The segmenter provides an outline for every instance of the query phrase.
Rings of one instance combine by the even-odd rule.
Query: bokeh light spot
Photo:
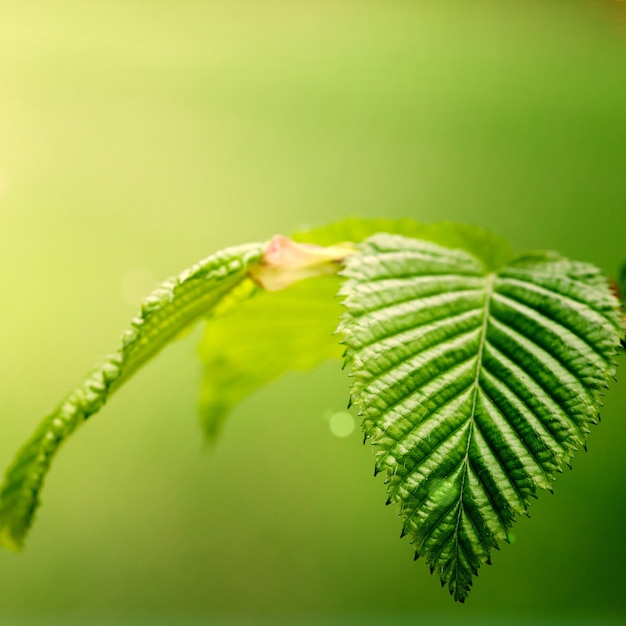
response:
[[[329,421],[329,426],[331,433],[337,437],[344,438],[349,436],[354,432],[355,426],[355,421],[353,416],[347,412],[343,411],[341,412],[337,412],[331,415]]]

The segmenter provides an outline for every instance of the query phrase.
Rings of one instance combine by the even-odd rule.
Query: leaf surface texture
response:
[[[614,359],[620,338],[619,305],[599,271],[589,264],[570,261],[553,253],[536,253],[521,257],[498,269],[483,255],[400,236],[383,234],[368,238],[347,261],[342,290],[346,311],[340,325],[352,378],[351,394],[363,417],[363,429],[375,448],[376,471],[386,470],[389,502],[398,504],[404,534],[408,535],[418,557],[424,557],[456,600],[464,601],[480,565],[490,561],[491,551],[504,539],[517,516],[526,512],[538,489],[550,489],[555,476],[585,442],[590,424],[597,422],[601,394],[615,371]]]

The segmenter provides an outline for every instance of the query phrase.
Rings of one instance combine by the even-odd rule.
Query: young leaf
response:
[[[573,262],[552,253],[530,254],[499,269],[486,256],[393,235],[376,235],[359,246],[360,251],[347,259],[343,292],[347,311],[340,325],[352,374],[352,397],[360,407],[365,434],[373,441],[377,470],[386,469],[389,501],[398,504],[403,526],[418,556],[423,556],[457,600],[464,601],[479,566],[490,560],[491,550],[506,538],[517,515],[525,513],[538,488],[549,489],[556,473],[585,442],[589,424],[597,422],[601,394],[615,370],[614,359],[622,332],[617,302],[598,270],[588,264]]]
[[[199,352],[204,368],[200,397],[201,422],[209,441],[215,441],[227,417],[234,406],[261,386],[289,371],[310,369],[327,359],[341,359],[342,349],[333,333],[342,310],[337,295],[340,279],[336,276],[324,276],[314,279],[308,279],[293,285],[284,290],[272,293],[256,290],[254,296],[242,303],[226,315],[217,314],[208,321]]]
[[[177,277],[165,281],[144,303],[138,316],[133,320],[130,328],[123,334],[120,348],[106,359],[81,385],[71,392],[57,409],[45,418],[29,441],[22,447],[8,470],[0,496],[0,545],[17,550],[21,548],[39,502],[39,494],[53,458],[59,447],[79,425],[101,408],[112,393],[131,377],[134,372],[188,326],[206,314],[240,283],[246,279],[248,267],[260,259],[265,248],[265,244],[251,244],[222,251],[197,264]]]
[[[383,218],[375,219],[348,218],[328,225],[306,231],[298,232],[293,235],[294,240],[327,246],[346,241],[353,242],[360,242],[378,233],[396,234],[434,243],[449,248],[456,248],[464,250],[480,259],[487,269],[498,269],[513,258],[513,250],[506,240],[483,228],[468,224],[449,222],[422,223],[408,218],[396,219]]]

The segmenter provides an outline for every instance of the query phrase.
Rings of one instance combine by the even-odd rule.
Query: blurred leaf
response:
[[[359,242],[377,233],[397,234],[435,243],[445,247],[464,250],[471,253],[483,263],[486,269],[497,269],[509,261],[514,255],[512,248],[506,240],[483,228],[467,224],[448,222],[423,223],[410,219],[371,219],[350,218],[322,227],[295,233],[292,238],[297,241],[316,243],[320,245],[333,245],[344,241]]]
[[[45,418],[29,441],[21,448],[7,472],[0,496],[0,545],[16,550],[21,548],[39,503],[39,495],[54,456],[61,445],[77,427],[102,408],[112,393],[128,380],[142,365],[154,356],[166,345],[218,303],[236,286],[246,278],[248,266],[259,259],[263,250],[263,244],[251,244],[221,251],[200,262],[181,274],[162,283],[144,302],[140,312],[122,336],[121,347],[104,361],[82,384],[69,394],[56,410]]]
[[[519,258],[498,271],[487,270],[473,254],[398,236],[376,235],[359,246],[359,252],[349,257],[343,274],[349,279],[342,289],[348,311],[340,326],[353,376],[352,394],[361,411],[366,436],[371,438],[376,456],[376,471],[386,470],[389,502],[398,503],[403,526],[418,556],[423,556],[457,600],[464,601],[480,565],[490,561],[491,551],[507,534],[517,515],[525,513],[538,488],[550,489],[556,473],[585,442],[589,424],[597,422],[601,393],[616,370],[613,361],[622,331],[617,302],[599,271],[591,265],[569,261],[553,253],[537,253]]]
[[[200,347],[200,358],[205,365],[200,394],[200,407],[203,429],[210,441],[214,441],[233,407],[259,387],[289,371],[310,369],[329,358],[340,358],[343,351],[334,332],[342,310],[337,295],[340,279],[336,276],[326,276],[299,282],[282,291],[274,292],[257,291],[251,299],[243,302],[228,315],[216,317],[208,323]]]

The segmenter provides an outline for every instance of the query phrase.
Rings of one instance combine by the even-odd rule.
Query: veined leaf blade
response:
[[[418,556],[423,556],[457,600],[464,601],[480,565],[490,561],[491,551],[507,534],[517,515],[526,512],[538,489],[549,489],[556,473],[585,442],[590,424],[597,422],[601,394],[615,371],[614,359],[622,332],[619,305],[599,271],[591,265],[570,261],[552,253],[532,253],[497,269],[468,251],[385,233],[371,237],[346,262],[342,292],[346,311],[340,325],[352,378],[352,396],[363,416],[363,427],[375,450],[377,471],[386,470],[389,501],[398,504],[404,534],[408,535]]]

